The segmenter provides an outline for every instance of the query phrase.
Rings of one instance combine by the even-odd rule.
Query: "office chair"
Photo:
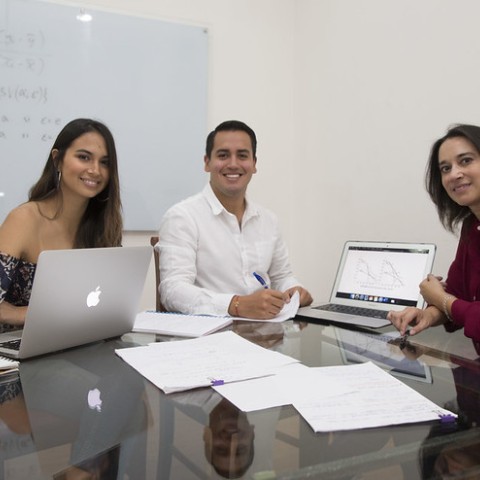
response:
[[[150,244],[154,247],[154,257],[155,269],[156,291],[156,310],[161,312],[166,311],[161,303],[159,289],[160,282],[159,259],[159,253],[155,246],[159,240],[159,236],[151,236],[150,240]]]

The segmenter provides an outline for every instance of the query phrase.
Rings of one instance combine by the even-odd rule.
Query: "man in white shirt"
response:
[[[256,171],[256,137],[254,131],[243,122],[227,121],[219,125],[207,138],[203,169],[210,174],[210,181],[202,192],[171,207],[164,216],[159,233],[160,273],[160,285],[161,301],[166,310],[192,314],[229,315],[248,318],[270,319],[276,316],[295,291],[299,291],[301,307],[310,304],[313,300],[308,291],[302,287],[291,271],[286,246],[281,237],[276,217],[272,212],[249,201],[246,197],[246,191],[252,176]]]

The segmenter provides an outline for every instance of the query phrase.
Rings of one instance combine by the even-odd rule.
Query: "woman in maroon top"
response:
[[[443,324],[449,332],[463,327],[465,335],[477,342],[480,341],[480,127],[471,125],[456,125],[448,130],[446,135],[435,142],[432,147],[426,174],[426,186],[431,198],[435,204],[441,221],[446,229],[453,232],[461,225],[461,235],[455,259],[449,270],[447,280],[443,283],[441,278],[430,274],[420,285],[420,291],[428,305],[424,310],[410,307],[398,312],[390,312],[388,318],[403,335],[410,324],[410,336],[430,327]]]

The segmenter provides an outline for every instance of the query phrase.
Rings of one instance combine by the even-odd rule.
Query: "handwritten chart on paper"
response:
[[[77,20],[78,8],[31,0],[3,0],[0,5],[0,224],[11,209],[26,200],[28,190],[39,176],[47,158],[49,149],[60,130],[68,121],[78,117],[90,117],[105,122],[112,131],[116,141],[125,218],[125,229],[130,230],[156,230],[163,213],[171,204],[201,189],[205,181],[202,168],[207,112],[207,34],[204,28],[170,23],[157,20],[91,10],[92,21],[87,23]]]

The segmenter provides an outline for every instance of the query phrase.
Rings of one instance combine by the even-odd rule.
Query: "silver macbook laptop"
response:
[[[29,305],[23,330],[0,334],[0,354],[12,358],[23,359],[121,335],[132,329],[139,304],[152,254],[152,248],[148,246],[130,247],[60,250],[43,251],[39,257]]]
[[[432,269],[436,248],[434,244],[422,244],[378,242],[347,241],[344,247],[335,281],[329,301],[298,309],[298,315],[306,317],[372,328],[379,328],[390,324],[386,317],[389,310],[401,310],[408,306],[423,308],[424,302],[419,290],[419,284]]]

